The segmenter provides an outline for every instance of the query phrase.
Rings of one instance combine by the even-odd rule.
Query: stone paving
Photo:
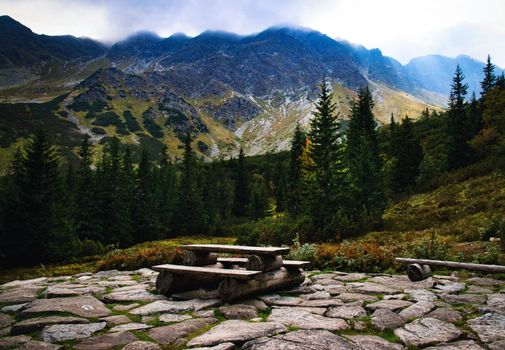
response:
[[[108,271],[10,282],[0,286],[0,349],[72,349],[89,350],[112,349],[139,350],[173,349],[256,350],[274,349],[287,350],[324,350],[331,349],[394,350],[409,349],[452,350],[505,349],[505,281],[482,277],[473,277],[462,281],[456,273],[451,276],[436,276],[420,282],[410,282],[406,276],[332,272],[306,272],[306,278],[303,284],[292,289],[225,304],[217,296],[216,292],[201,289],[176,295],[170,298],[157,294],[154,285],[157,273],[145,268],[134,271]]]

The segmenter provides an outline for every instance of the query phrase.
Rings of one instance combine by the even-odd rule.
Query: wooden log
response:
[[[190,251],[186,251],[183,260],[183,264],[189,266],[200,266],[209,265],[217,263],[218,256],[216,253],[200,252]]]
[[[227,302],[233,300],[253,294],[267,292],[279,289],[292,287],[300,284],[304,281],[305,277],[300,269],[295,270],[283,268],[280,269],[264,273],[250,280],[239,280],[232,278],[226,278],[219,284],[218,291],[220,298]]]
[[[501,265],[493,265],[470,263],[465,263],[449,261],[422,259],[400,258],[395,258],[396,261],[401,263],[416,264],[427,265],[431,267],[437,266],[458,269],[463,269],[479,271],[494,273],[505,273],[505,266]]]
[[[247,270],[260,271],[266,272],[276,270],[282,267],[283,263],[282,256],[279,255],[275,256],[268,256],[250,255],[246,264],[245,267]]]
[[[431,269],[429,265],[411,264],[407,266],[407,274],[410,280],[415,282],[424,280],[432,275],[432,273]]]
[[[190,273],[175,273],[169,270],[165,270],[160,268],[156,270],[160,271],[160,272],[156,280],[156,288],[159,293],[169,296],[173,293],[196,289],[198,288],[217,287],[222,278],[219,274],[199,274],[198,277]],[[219,270],[224,268],[223,264],[217,263],[216,264],[204,266],[208,268]]]

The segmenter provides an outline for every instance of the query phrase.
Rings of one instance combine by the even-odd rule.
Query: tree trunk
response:
[[[193,275],[181,274],[176,274],[166,271],[161,271],[156,280],[156,288],[159,293],[169,296],[173,293],[191,290],[201,288],[216,287],[222,279],[222,277],[210,275],[206,276],[202,276],[197,278]],[[211,268],[222,269],[223,265],[219,263],[205,266]]]
[[[305,277],[300,269],[294,270],[288,270],[284,268],[279,269],[274,271],[266,272],[253,279],[247,280],[239,280],[231,278],[224,279],[219,285],[218,291],[221,298],[225,301],[230,301],[242,297],[256,293],[261,293],[279,289],[292,287],[300,284],[304,281]]]
[[[430,266],[426,265],[414,264],[410,264],[407,268],[407,274],[410,280],[415,282],[424,280],[432,275],[432,272]]]
[[[264,272],[276,270],[282,267],[283,261],[281,255],[273,256],[264,255],[266,256],[253,255],[248,256],[248,261],[245,266],[247,270],[258,271],[262,271]]]
[[[471,263],[465,263],[449,261],[422,259],[399,258],[395,258],[396,261],[401,263],[418,264],[427,265],[431,267],[435,266],[448,267],[448,268],[461,269],[473,270],[486,272],[497,273],[505,273],[505,266],[499,265],[491,265]]]
[[[185,254],[183,261],[183,264],[187,266],[202,266],[207,265],[216,264],[217,262],[218,255],[215,253],[199,252],[191,251],[187,250]]]

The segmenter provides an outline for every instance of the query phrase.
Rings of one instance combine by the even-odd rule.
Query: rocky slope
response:
[[[215,296],[215,291],[196,290],[168,298],[152,292],[157,273],[147,268],[134,271],[107,271],[21,281],[14,281],[0,285],[0,348],[39,349],[87,349],[206,349],[223,350],[228,349],[261,350],[265,349],[317,350],[336,349],[363,350],[376,349],[399,350],[403,349],[458,350],[503,349],[505,345],[505,281],[480,277],[461,279],[455,273],[451,276],[438,276],[419,282],[410,282],[406,276],[331,272],[307,272],[305,282],[296,288],[226,304]]]
[[[440,109],[447,98],[439,94],[446,90],[428,79],[440,81],[441,77],[431,77],[431,69],[413,62],[406,67],[375,49],[371,50],[342,41],[334,40],[319,32],[301,28],[274,27],[256,34],[241,36],[230,33],[208,31],[192,38],[179,33],[164,39],[152,33],[138,33],[108,48],[94,41],[66,36],[58,37],[39,35],[7,16],[0,18],[0,36],[5,44],[0,49],[0,100],[7,103],[0,105],[0,113],[11,119],[20,117],[2,112],[13,110],[8,105],[16,101],[25,105],[24,109],[33,110],[32,104],[63,96],[53,110],[55,119],[44,119],[42,123],[57,124],[68,121],[78,132],[90,134],[95,142],[106,143],[110,136],[118,135],[122,141],[135,147],[148,144],[155,152],[165,143],[175,157],[181,152],[181,139],[186,132],[192,132],[199,142],[195,149],[206,158],[235,155],[241,144],[249,155],[286,150],[296,122],[308,126],[320,79],[325,75],[332,84],[341,119],[349,116],[350,104],[360,86],[369,85],[373,91],[376,106],[375,113],[379,123],[386,123],[391,115],[417,117],[425,108]],[[0,158],[7,159],[13,148],[23,142],[22,138],[13,139],[9,136],[10,141],[2,140]],[[0,121],[4,134],[20,132],[11,129],[12,121]]]

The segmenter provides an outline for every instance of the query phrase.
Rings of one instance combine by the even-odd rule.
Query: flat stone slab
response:
[[[45,285],[47,281],[47,277],[42,277],[33,279],[25,280],[17,280],[2,284],[0,287],[4,288],[15,287],[37,285]]]
[[[421,281],[416,282],[412,282],[406,275],[396,275],[394,276],[377,276],[369,279],[367,282],[379,283],[384,285],[388,287],[400,289],[422,289],[431,288],[436,284],[435,280],[431,277]]]
[[[89,322],[87,319],[78,317],[66,316],[50,316],[48,317],[40,317],[27,319],[17,323],[11,327],[11,334],[15,335],[20,334],[24,334],[42,330],[46,326],[56,324],[88,324]]]
[[[432,311],[436,307],[435,304],[429,301],[420,301],[404,309],[399,312],[399,316],[403,317],[404,319],[408,320],[416,318],[419,318],[427,314]]]
[[[132,322],[130,318],[125,315],[113,315],[115,316],[111,316],[100,318],[101,321],[103,321],[107,322],[108,325],[116,325],[128,323]]]
[[[346,337],[358,346],[360,350],[402,350],[406,348],[400,344],[393,343],[386,340],[378,336],[368,335],[355,335]]]
[[[450,342],[457,339],[461,336],[462,331],[453,325],[433,318],[422,318],[407,324],[402,328],[395,329],[394,332],[406,345],[410,345],[420,347]]]
[[[316,292],[302,295],[301,298],[305,300],[319,300],[330,299],[331,297],[330,293],[325,291],[318,291]]]
[[[22,286],[24,287],[19,287],[7,289],[1,292],[0,293],[0,303],[23,303],[30,302],[35,299],[36,299],[38,291],[42,289],[42,286]]]
[[[367,295],[368,294],[356,293],[341,293],[336,297],[346,303],[355,301],[370,302],[376,301],[379,299],[375,296]]]
[[[360,293],[369,294],[395,294],[401,291],[401,289],[396,288],[377,283],[365,282],[362,283],[357,282],[351,283],[346,286],[351,287],[353,291]]]
[[[4,349],[11,348],[17,346],[18,346],[31,340],[31,336],[19,335],[15,336],[0,338],[0,349]]]
[[[332,307],[339,306],[343,305],[343,302],[339,299],[326,299],[322,300],[304,300],[299,304],[295,306],[302,307]]]
[[[325,317],[305,311],[299,310],[294,310],[288,307],[273,309],[268,318],[268,321],[281,323],[287,326],[294,326],[303,329],[322,329],[332,331],[342,330],[350,327],[343,319]]]
[[[110,302],[138,301],[146,302],[151,301],[167,299],[164,296],[151,293],[143,289],[134,289],[136,290],[112,292],[103,296],[103,299]]]
[[[366,305],[366,309],[367,308],[374,311],[374,310],[381,309],[388,309],[394,311],[402,309],[410,306],[413,305],[411,302],[403,300],[396,300],[392,299],[394,300],[383,300],[373,303]]]
[[[434,318],[443,321],[453,323],[460,321],[463,319],[460,313],[457,311],[451,308],[441,307],[443,308],[438,308],[427,314],[427,317]]]
[[[104,304],[97,299],[91,296],[81,296],[77,297],[60,298],[46,299],[37,299],[26,306],[21,312],[21,314],[30,314],[48,312],[68,312],[82,317],[91,318],[95,318],[109,316],[111,312]]]
[[[78,344],[73,347],[80,350],[102,350],[115,348],[115,347],[135,342],[138,340],[136,336],[128,332],[120,332],[118,333],[110,333],[86,339],[82,341]]]
[[[254,306],[241,304],[236,304],[232,305],[221,306],[219,309],[223,316],[229,319],[251,319],[259,316],[256,308]]]
[[[401,327],[405,324],[405,319],[400,316],[394,312],[388,309],[377,309],[373,314],[371,318],[372,325],[376,328],[382,331],[389,329],[395,329]]]
[[[222,343],[218,345],[207,347],[203,347],[191,348],[191,350],[232,350],[236,349],[235,343],[227,342],[226,343]]]
[[[1,308],[1,312],[8,314],[13,314],[17,312],[29,303],[20,303],[22,304],[17,304],[5,306]]]
[[[281,296],[279,295],[276,294],[272,295],[260,296],[259,299],[263,301],[266,305],[271,306],[292,306],[300,304],[300,303],[304,300],[298,297],[285,296]]]
[[[325,316],[328,317],[345,319],[349,319],[366,316],[367,314],[366,310],[363,307],[359,306],[344,306],[346,305],[338,307],[331,308],[326,312]]]
[[[448,282],[445,284],[437,284],[434,288],[438,290],[440,290],[447,293],[458,293],[465,290],[466,286],[466,284],[465,283],[455,282]]]
[[[425,301],[434,301],[438,299],[437,295],[434,293],[426,289],[409,289],[404,291],[409,295],[411,299],[418,302]]]
[[[57,350],[62,349],[62,346],[54,344],[42,342],[43,341],[29,341],[19,346],[18,350]]]
[[[202,329],[217,322],[217,319],[213,318],[199,318],[197,319],[190,319],[171,325],[153,328],[148,331],[148,334],[151,339],[161,344],[179,346],[185,343],[185,337]],[[227,341],[223,339],[223,342]]]
[[[79,285],[75,286],[69,285],[59,286],[57,285],[47,286],[46,295],[49,298],[57,297],[74,296],[84,295],[99,294],[104,294],[107,288],[103,287],[93,286]]]
[[[451,304],[485,304],[487,299],[485,295],[479,294],[442,294],[441,296],[444,301]]]
[[[139,304],[137,303],[131,303],[133,304],[121,305],[123,304],[115,305],[113,308],[114,311],[127,311],[135,308],[139,306]]]
[[[0,329],[5,328],[15,323],[15,319],[11,316],[5,314],[1,314],[0,312]]]
[[[136,341],[126,345],[122,350],[162,350],[160,346],[157,344],[152,342],[142,341]]]
[[[73,340],[87,338],[91,336],[92,334],[105,328],[106,324],[104,321],[100,323],[78,324],[61,324],[46,326],[43,330],[41,334],[44,341],[52,343],[55,342],[60,342],[68,340]]]
[[[483,316],[468,320],[467,325],[477,334],[481,341],[488,343],[494,342],[496,341],[505,340],[505,316],[497,313],[488,313]]]
[[[496,286],[505,285],[505,281],[493,279],[491,278],[478,277],[468,278],[467,283],[468,283],[481,286]]]
[[[476,342],[472,340],[462,340],[464,341],[459,341],[451,343],[446,344],[442,344],[435,346],[424,349],[426,350],[483,350],[485,349]]]
[[[192,318],[192,316],[184,314],[180,315],[182,314],[166,313],[168,314],[163,314],[159,316],[159,321],[168,323],[179,322]]]
[[[274,322],[260,322],[254,323],[241,320],[228,320],[212,328],[205,333],[189,341],[186,345],[191,347],[198,346],[211,346],[226,342],[241,343],[253,339],[261,337],[270,336],[286,332],[287,328],[280,323]]]
[[[213,299],[205,300],[195,299],[197,300],[179,301],[170,301],[162,300],[153,302],[144,306],[133,309],[128,312],[135,315],[143,315],[141,316],[149,315],[157,313],[178,313],[188,311],[197,311],[205,308],[219,306],[223,302],[219,299]]]
[[[244,350],[310,350],[359,350],[358,346],[340,336],[334,334],[325,330],[314,330],[310,331],[306,330],[297,330],[299,331],[294,331],[269,338],[265,337],[250,341],[244,344],[242,348]]]
[[[351,274],[341,275],[337,275],[333,277],[333,279],[344,282],[350,282],[362,280],[368,278],[368,276],[364,274],[358,273],[349,273]]]
[[[127,331],[140,330],[152,328],[154,326],[141,323],[126,323],[128,324],[124,324],[118,325],[110,329],[109,332],[123,332]]]

